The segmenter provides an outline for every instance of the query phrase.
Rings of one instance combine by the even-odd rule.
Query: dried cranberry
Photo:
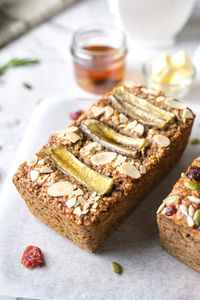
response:
[[[167,216],[171,216],[177,212],[177,210],[175,206],[173,205],[169,205],[166,209],[165,215]]]
[[[36,267],[44,263],[44,259],[41,251],[40,248],[33,246],[28,246],[24,252],[21,263],[27,268],[31,268],[31,269]]]
[[[69,116],[72,120],[76,121],[84,112],[83,110],[79,110],[75,112],[69,114]]]
[[[195,179],[195,180],[200,182],[200,167],[193,166],[195,167],[190,167],[189,171],[187,175],[190,179],[191,178]]]

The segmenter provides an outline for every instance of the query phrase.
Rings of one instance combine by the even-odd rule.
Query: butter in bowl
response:
[[[170,55],[166,53],[162,53],[155,58],[151,59],[143,64],[142,72],[147,82],[151,87],[161,90],[169,96],[178,97],[183,97],[188,91],[195,77],[195,69],[188,55],[182,50]]]

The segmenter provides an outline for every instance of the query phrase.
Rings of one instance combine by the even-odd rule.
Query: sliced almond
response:
[[[160,96],[156,98],[157,103],[158,102],[160,102],[166,99],[165,98],[164,96]]]
[[[111,106],[106,106],[105,109],[105,117],[108,118],[113,114],[114,110]]]
[[[75,126],[70,126],[72,127],[68,127],[60,130],[55,133],[58,133],[60,135],[65,135],[65,134],[70,132],[74,132],[78,131],[79,128]]]
[[[186,105],[173,99],[170,98],[165,100],[165,104],[173,108],[178,109],[185,109],[186,107]]]
[[[199,204],[200,204],[200,198],[198,198],[194,196],[188,196],[188,199],[192,202]]]
[[[71,182],[67,181],[62,181],[54,183],[48,188],[47,192],[50,196],[54,197],[65,196],[70,195],[73,191],[73,186]]]
[[[87,210],[84,210],[80,213],[83,215],[87,214],[89,211],[89,209],[85,209]]]
[[[135,179],[139,178],[140,176],[141,178],[141,174],[140,173],[135,166],[134,166],[130,163],[125,163],[121,165],[118,169],[120,173],[127,175]]]
[[[145,94],[149,94],[157,96],[159,95],[160,91],[153,89],[141,88],[141,91],[145,93]]]
[[[136,127],[137,123],[137,121],[135,120],[129,123],[128,124],[126,127],[128,129],[134,129]]]
[[[74,197],[72,198],[65,202],[65,203],[69,209],[70,208],[73,207],[76,203],[76,197]]]
[[[180,208],[180,210],[184,215],[188,215],[188,211],[186,206],[184,204],[180,205],[179,210]]]
[[[135,131],[133,132],[137,132],[141,137],[143,135],[144,131],[144,126],[141,124],[137,124],[133,130]]]
[[[123,86],[119,86],[117,89],[117,92],[120,93],[124,93],[124,87]]]
[[[28,158],[26,161],[28,165],[29,166],[33,166],[37,163],[38,159],[37,155],[33,154],[35,155],[33,155],[29,157]]]
[[[159,214],[165,207],[165,203],[163,202],[159,207],[156,213],[157,214]]]
[[[122,163],[126,163],[125,162],[127,158],[127,157],[120,155],[119,154],[113,164],[113,168],[114,167],[121,165]]]
[[[97,165],[103,165],[110,162],[115,159],[115,157],[118,155],[114,152],[100,152],[102,153],[98,153],[93,156],[92,156],[91,160],[92,164]]]
[[[73,132],[69,132],[65,134],[64,138],[65,138],[72,142],[72,143],[76,143],[80,138],[80,136]]]
[[[44,165],[44,159],[40,159],[38,162],[38,165]]]
[[[75,208],[73,212],[73,214],[78,215],[80,217],[82,213],[81,208],[80,210],[80,206],[79,206]]]
[[[193,115],[191,111],[190,110],[186,108],[186,109],[183,110],[182,118],[183,117],[185,119],[193,119]]]
[[[43,173],[48,174],[49,173],[53,173],[54,171],[50,168],[46,166],[43,166],[39,169],[38,170],[39,172],[43,174]]]
[[[190,204],[188,211],[189,214],[192,218],[195,212],[194,207],[191,205]]]
[[[140,167],[140,173],[142,174],[146,174],[146,167],[142,165]]]
[[[92,110],[94,117],[97,117],[101,115],[105,112],[105,108],[103,107],[94,106],[93,105]]]
[[[88,209],[90,205],[87,201],[86,203],[84,203],[83,207],[84,211]]]
[[[39,176],[39,172],[36,170],[31,170],[30,175],[31,181],[33,182],[37,180]]]
[[[170,139],[167,137],[163,135],[159,134],[158,135],[154,135],[153,137],[153,141],[157,144],[162,147],[166,147],[169,146],[170,142]]]
[[[77,196],[84,195],[84,192],[80,189],[78,189],[74,191],[73,194],[73,195]]]
[[[120,113],[119,117],[120,123],[124,123],[128,121],[128,119],[124,114]]]
[[[187,222],[189,227],[193,227],[195,224],[193,218],[191,216],[187,216]]]
[[[130,81],[126,81],[125,83],[124,81],[124,86],[127,88],[133,88],[134,87],[134,83]]]

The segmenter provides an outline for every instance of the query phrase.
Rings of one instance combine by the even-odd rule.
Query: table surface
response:
[[[7,72],[0,80],[0,144],[1,148],[0,153],[0,192],[14,157],[32,113],[39,102],[48,97],[92,97],[92,95],[85,92],[78,87],[74,78],[72,59],[70,53],[70,47],[72,35],[75,30],[84,25],[103,21],[107,24],[114,24],[113,16],[110,14],[106,0],[84,0],[74,5],[54,18],[34,29],[22,37],[14,41],[4,48],[0,50],[0,60],[1,64],[8,61],[13,58],[38,58],[41,62],[38,66],[14,69]],[[200,41],[200,2],[198,1],[191,17],[181,33],[177,37],[176,44],[168,50],[175,51],[179,49],[184,49],[192,56]],[[156,53],[161,51],[161,49],[150,49],[142,48],[133,42],[129,41],[129,50],[126,78],[138,81],[142,81],[141,68],[142,62]],[[183,101],[189,103],[189,101],[193,104],[198,105],[198,98],[200,94],[200,87],[199,80],[195,81],[194,88],[190,93]],[[31,84],[34,89],[28,90],[23,86],[24,81]],[[0,300],[8,300],[9,298],[0,296]]]

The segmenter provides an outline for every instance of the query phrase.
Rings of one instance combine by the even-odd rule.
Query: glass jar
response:
[[[82,88],[92,93],[99,94],[103,94],[113,88],[113,86],[123,80],[125,69],[125,59],[127,52],[126,38],[123,32],[114,27],[108,26],[96,26],[88,27],[78,30],[73,37],[71,49],[74,61],[74,69],[77,82]]]

